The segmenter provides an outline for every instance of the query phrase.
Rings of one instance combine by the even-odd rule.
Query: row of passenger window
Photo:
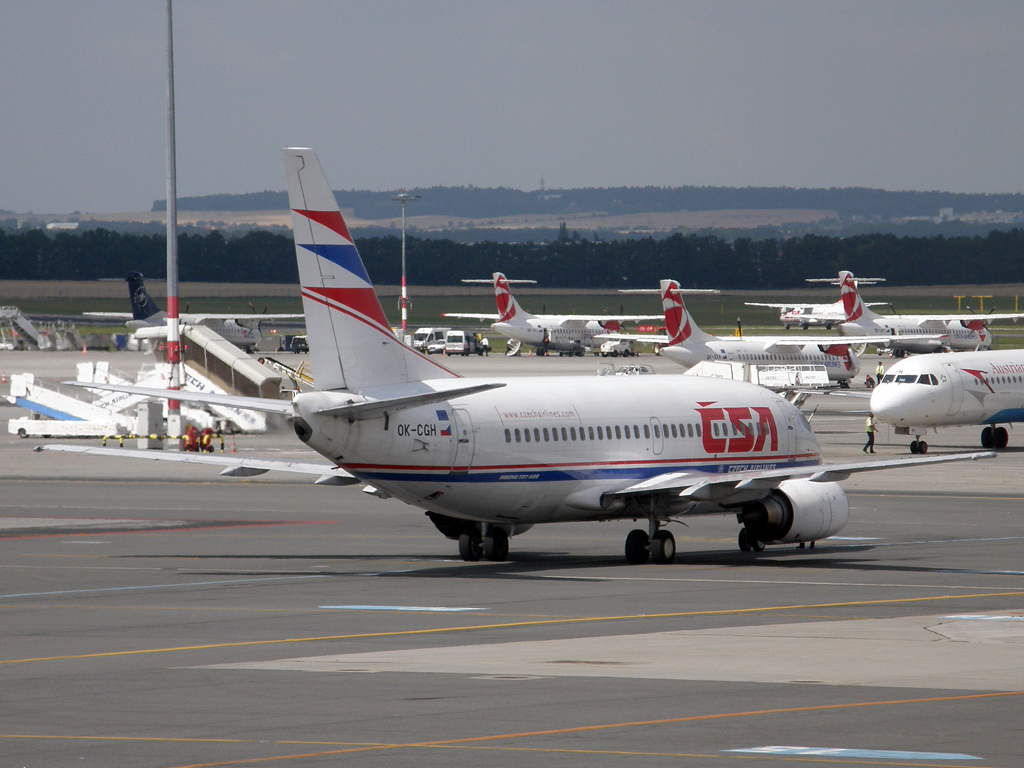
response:
[[[641,439],[641,430],[645,439],[650,439],[652,434],[650,424],[639,425],[626,425],[579,427],[526,428],[504,429],[505,443],[538,442],[557,442],[606,440]],[[653,425],[654,438],[662,439],[662,432],[665,438],[701,437],[701,425],[689,424]]]

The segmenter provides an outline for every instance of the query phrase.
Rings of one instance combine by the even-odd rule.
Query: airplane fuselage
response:
[[[608,332],[598,321],[580,322],[575,321],[561,322],[534,317],[523,321],[493,323],[491,328],[502,335],[530,346],[561,352],[570,352],[582,349],[589,349],[600,344],[594,341],[594,336]]]
[[[985,327],[978,330],[966,327],[959,321],[944,321],[896,316],[882,316],[875,318],[843,323],[840,327],[841,334],[849,336],[887,334],[894,337],[889,346],[906,352],[917,353],[928,353],[943,348],[959,351],[986,350],[991,344],[991,335]],[[915,337],[943,335],[942,339]]]
[[[297,432],[308,445],[372,486],[413,505],[451,517],[487,521],[517,529],[539,523],[606,519],[637,514],[602,504],[602,494],[664,473],[721,473],[820,464],[820,445],[798,409],[774,393],[738,382],[670,377],[592,377],[563,379],[554,387],[551,378],[512,378],[501,389],[398,412],[384,418],[352,422],[316,413],[334,393],[309,393],[296,395]],[[673,505],[673,514],[723,511],[716,503],[680,499]],[[403,387],[429,389],[431,381]]]
[[[661,355],[689,367],[705,361],[723,361],[747,363],[757,365],[810,365],[825,366],[830,380],[837,381],[852,379],[860,368],[856,357],[847,353],[833,354],[822,351],[818,345],[803,346],[782,346],[766,352],[764,342],[752,337],[745,339],[732,339],[722,337],[704,342],[689,341],[662,348]]]
[[[898,426],[922,428],[961,425],[993,425],[1024,421],[1024,350],[1006,350],[917,357],[901,361],[889,369],[871,396],[871,410],[879,420]]]

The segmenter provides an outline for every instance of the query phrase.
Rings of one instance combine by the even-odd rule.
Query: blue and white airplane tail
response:
[[[311,360],[317,389],[360,392],[366,389],[418,381],[457,377],[452,372],[401,342],[391,329],[314,151],[307,148],[286,148],[284,154],[294,237]]]
[[[148,320],[152,318],[158,320],[163,318],[153,316],[160,315],[165,316],[149,295],[145,287],[143,275],[136,271],[129,271],[125,279],[128,285],[133,318],[136,321]]]

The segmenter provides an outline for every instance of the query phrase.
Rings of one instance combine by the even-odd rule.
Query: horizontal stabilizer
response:
[[[503,387],[505,383],[487,383],[416,394],[407,396],[355,403],[350,403],[324,408],[316,412],[319,414],[345,418],[351,421],[364,420],[378,418],[386,412],[394,412],[466,396]]]
[[[287,415],[292,415],[293,411],[291,401],[222,394],[196,392],[185,390],[172,391],[167,389],[149,388],[132,385],[104,384],[87,382],[65,381],[65,385],[85,388],[127,393],[162,399],[172,399],[182,402],[191,402],[203,404],[219,405]]]
[[[270,471],[280,471],[312,475],[320,478],[317,482],[323,484],[324,478],[330,478],[330,484],[344,485],[359,484],[359,480],[341,468],[322,463],[297,462],[184,452],[174,452],[54,444],[35,447],[35,452],[50,451],[96,455],[125,459],[136,459],[210,465],[228,467],[221,475],[243,477],[255,476]]]

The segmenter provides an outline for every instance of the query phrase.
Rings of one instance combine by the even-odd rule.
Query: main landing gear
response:
[[[746,527],[740,529],[738,537],[738,545],[740,550],[746,552],[752,551],[757,552],[762,552],[766,545],[751,535]]]
[[[676,546],[673,534],[666,530],[660,530],[658,521],[652,521],[650,526],[653,531],[653,536],[640,529],[635,529],[628,534],[625,543],[625,555],[627,563],[633,565],[645,564],[649,560],[656,564],[671,564],[674,560],[676,552]]]
[[[463,560],[472,562],[478,561],[484,558],[490,561],[498,562],[506,560],[509,549],[509,540],[508,535],[504,529],[489,525],[484,535],[476,528],[464,531],[459,537],[459,554]]]
[[[912,454],[925,454],[928,450],[928,443],[922,440],[916,439],[910,443],[910,450]]]
[[[1002,427],[992,427],[990,426],[983,429],[981,435],[981,444],[983,448],[1000,450],[1006,448],[1008,444],[1008,433],[1006,429]]]

